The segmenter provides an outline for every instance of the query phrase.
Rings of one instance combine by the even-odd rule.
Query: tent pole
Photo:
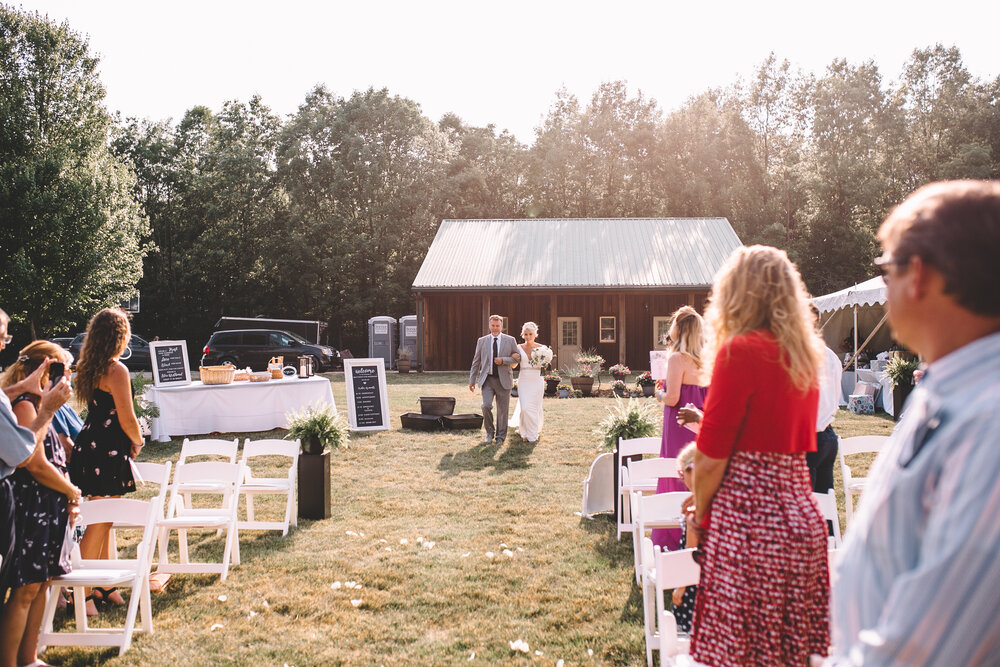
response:
[[[858,369],[857,367],[858,345],[857,318],[857,305],[854,305],[853,310],[853,336],[854,358],[854,371],[856,374]]]
[[[859,353],[864,350],[868,343],[871,341],[881,328],[887,319],[887,313],[883,315],[883,316],[872,332],[865,340],[858,349],[854,357],[849,360],[842,369],[845,370],[850,366],[852,362],[856,364],[856,359]]]

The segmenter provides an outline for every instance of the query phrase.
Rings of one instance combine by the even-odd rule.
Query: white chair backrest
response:
[[[234,484],[240,483],[240,474],[242,470],[242,464],[212,461],[204,462],[185,463],[177,466],[174,476],[174,484],[207,481]]]
[[[151,502],[128,498],[99,498],[86,501],[80,504],[80,513],[79,524],[85,526],[93,524],[110,523],[122,527],[141,527],[146,524]]]
[[[661,445],[661,438],[651,437],[641,437],[643,438],[621,439],[618,443],[619,457],[622,458],[629,456],[640,455],[648,455],[659,456]]]
[[[169,477],[171,466],[170,462],[163,463],[141,462],[135,462],[134,464],[140,475],[143,483],[157,484],[162,488],[169,484]]]
[[[888,436],[874,435],[866,435],[864,436],[857,436],[840,439],[838,444],[839,452],[842,456],[846,456],[858,453],[872,452],[877,453],[888,440]]]
[[[269,439],[253,441],[248,439],[244,441],[243,458],[244,461],[257,456],[280,456],[292,458],[297,458],[300,450],[300,440],[291,441],[276,439]]]
[[[638,461],[632,461],[628,466],[630,479],[632,484],[637,484],[642,483],[647,480],[653,480],[661,478],[678,478],[676,458],[665,458],[657,457],[655,458],[645,459]]]
[[[682,513],[682,502],[691,495],[687,492],[667,492],[663,493],[642,496],[637,493],[635,497],[636,502],[641,508],[639,519],[643,525],[658,520],[668,520],[680,517]]]
[[[655,554],[655,562],[657,586],[662,589],[669,589],[697,585],[700,577],[700,566],[694,561],[693,554],[696,549],[684,549],[675,551],[663,551]]]
[[[613,485],[613,455],[610,451],[598,455],[591,464],[588,476],[584,481],[584,487],[582,505],[582,515],[589,518],[595,513],[613,511],[615,502],[614,496],[615,492]]]
[[[226,459],[231,463],[235,463],[238,451],[239,443],[238,439],[229,440],[212,439],[192,440],[185,438],[182,444],[178,465],[186,463],[188,458],[206,456],[220,457]]]
[[[839,515],[837,505],[835,491],[831,489],[825,494],[814,492],[813,495],[817,502],[824,520],[832,523],[833,531],[833,544],[834,548],[840,548],[842,544]]]

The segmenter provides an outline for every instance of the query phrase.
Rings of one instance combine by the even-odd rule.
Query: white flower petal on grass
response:
[[[426,549],[431,549],[437,544],[433,541],[428,541],[423,543],[423,547]]]
[[[521,547],[517,547],[516,550],[518,552],[522,552],[525,550]]]
[[[365,533],[363,532],[359,532],[359,536],[361,537],[365,537]]]
[[[471,554],[471,552],[467,552],[463,554],[462,553],[461,558],[468,558]]]
[[[556,667],[564,667],[564,661],[563,659],[559,659],[556,663]]]
[[[358,537],[359,535],[358,533],[352,530],[347,530],[346,529],[345,534],[352,536]]]
[[[544,655],[542,651],[540,650],[535,650],[534,654],[537,656],[542,656]]]
[[[360,606],[364,600],[360,599],[353,599],[349,602],[356,608]]]
[[[502,553],[506,556],[509,557],[513,557],[514,553],[509,549],[504,549]]]
[[[484,555],[488,558],[492,559],[496,555],[492,552],[490,551],[486,551]]]
[[[351,589],[355,588],[356,582],[354,581],[348,581],[344,583],[344,586],[349,589]]]
[[[225,627],[223,624],[215,623],[217,624],[213,624],[210,628],[210,631],[214,631],[217,629],[221,629]]]
[[[269,607],[269,604],[267,600],[263,598],[262,602],[264,607],[267,608]]]
[[[227,600],[227,596],[225,595],[220,595],[219,594],[218,599],[220,602],[226,602]]]
[[[390,547],[385,547],[385,551],[390,552],[392,551],[392,548]]]
[[[248,616],[248,618],[252,618],[256,616],[257,614],[257,612],[253,610],[250,610]]]
[[[504,543],[502,543],[501,542],[500,547],[505,549],[508,548],[508,545]]]
[[[342,587],[342,583],[340,581],[336,581],[331,584],[331,589],[336,590],[340,589]]]
[[[399,543],[402,545],[407,545],[409,542],[407,538],[401,538]]]
[[[509,643],[511,650],[525,652],[523,653],[528,653],[530,649],[528,643],[520,639],[516,639],[518,640],[510,641]]]
[[[476,656],[475,652],[472,652],[467,660],[468,661],[472,661],[475,657]]]
[[[379,541],[379,543],[387,543],[387,540],[383,538],[380,538]]]
[[[422,544],[424,540],[422,536],[418,536],[416,539],[416,543],[418,544]]]
[[[593,650],[590,648],[587,649],[588,656],[592,657],[593,655]]]

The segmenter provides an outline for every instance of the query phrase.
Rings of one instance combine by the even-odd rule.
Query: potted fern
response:
[[[350,433],[346,420],[328,403],[316,403],[298,411],[291,412],[286,415],[288,426],[287,439],[300,441],[301,452],[298,463],[298,516],[302,518],[325,519],[331,516],[331,494],[330,449],[348,445]]]
[[[919,361],[906,359],[901,356],[894,356],[886,363],[885,375],[892,380],[892,393],[894,418],[898,420],[906,399],[914,387],[913,374],[919,366]]]
[[[618,473],[620,464],[617,444],[620,439],[629,439],[656,435],[659,418],[658,404],[629,398],[626,402],[616,397],[614,408],[608,408],[608,414],[600,423],[595,433],[602,436],[605,447],[613,450],[613,458],[614,490],[619,488]],[[615,492],[615,516],[618,521],[619,505],[619,494]]]

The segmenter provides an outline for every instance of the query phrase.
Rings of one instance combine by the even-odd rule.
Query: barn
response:
[[[669,325],[669,315],[685,303],[702,309],[716,271],[741,242],[726,218],[592,218],[584,219],[444,219],[412,285],[417,308],[418,362],[424,370],[466,370],[470,366],[476,339],[487,332],[489,314],[503,315],[506,332],[519,338],[522,322],[534,321],[540,326],[539,340],[553,347],[559,369],[572,367],[577,351],[595,349],[610,365],[621,362],[635,369],[647,369],[650,350],[663,348],[662,339]]]

